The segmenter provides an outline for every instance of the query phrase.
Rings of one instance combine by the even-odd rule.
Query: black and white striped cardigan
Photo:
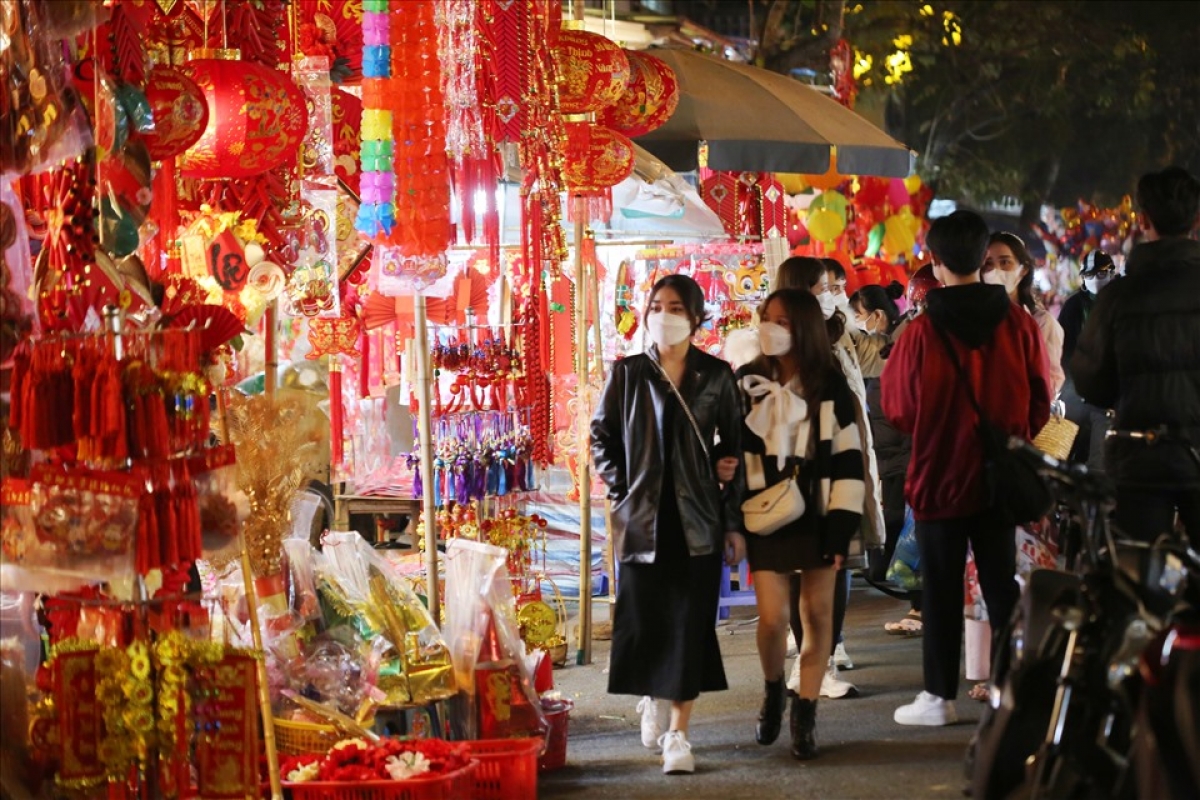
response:
[[[855,416],[856,400],[841,372],[834,370],[827,379],[817,416],[817,425],[810,425],[809,458],[813,459],[816,498],[806,496],[811,489],[802,482],[806,503],[824,518],[823,549],[827,555],[847,555],[851,538],[859,531],[864,504],[865,488],[861,438]],[[796,463],[795,457],[790,457],[781,471],[773,454],[766,458],[766,443],[743,424],[744,469],[738,470],[746,482],[743,495],[747,497],[788,477]],[[743,393],[744,410],[748,415],[750,399]],[[738,379],[753,372],[744,368],[738,372]]]

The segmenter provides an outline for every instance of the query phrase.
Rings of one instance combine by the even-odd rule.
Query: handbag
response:
[[[1046,454],[1060,461],[1067,460],[1079,431],[1079,424],[1065,418],[1065,413],[1061,401],[1053,404],[1051,417],[1043,428],[1032,441],[1033,445]]]
[[[978,418],[977,431],[981,441],[984,459],[984,477],[989,507],[1003,517],[1006,522],[1016,525],[1039,519],[1047,514],[1053,506],[1053,496],[1035,467],[1027,461],[1017,457],[1008,447],[1009,436],[986,417],[976,398],[969,380],[945,331],[934,326],[953,365],[970,403]]]
[[[766,536],[799,519],[804,515],[806,508],[805,498],[800,486],[799,465],[794,465],[790,476],[756,493],[742,503],[743,525],[747,532],[759,536]],[[795,449],[799,452],[803,444],[797,440]]]

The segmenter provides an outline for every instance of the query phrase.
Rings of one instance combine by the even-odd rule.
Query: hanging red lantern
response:
[[[153,160],[160,161],[175,157],[194,145],[204,133],[209,119],[208,106],[203,92],[195,82],[178,70],[168,67],[158,66],[150,72],[145,87],[145,94],[151,109],[153,128],[141,135]]]
[[[558,68],[558,78],[560,109],[563,114],[580,114],[598,111],[617,102],[625,91],[631,75],[629,60],[621,47],[605,37],[582,30],[565,29],[561,31],[553,52]]]
[[[193,178],[238,178],[256,175],[278,166],[298,154],[300,142],[307,130],[307,113],[304,95],[287,74],[246,61],[203,58],[190,61],[184,67],[185,73],[198,84],[204,93],[209,111],[208,123],[200,140],[182,156],[180,166],[182,176]]]
[[[626,137],[607,128],[583,122],[566,123],[567,142],[566,157],[563,172],[564,182],[571,193],[577,195],[601,194],[628,177],[633,171],[635,156],[633,143]]]
[[[634,51],[626,51],[631,70],[631,76],[624,93],[616,103],[597,112],[596,121],[628,137],[635,137],[643,135],[662,126],[673,114],[679,102],[679,91],[678,82],[672,69],[663,61],[647,54]]]

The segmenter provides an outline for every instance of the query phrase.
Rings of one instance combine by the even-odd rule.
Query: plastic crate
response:
[[[474,776],[474,797],[478,800],[537,800],[538,757],[545,742],[541,737],[528,738],[481,740],[466,741],[470,755],[478,764]]]
[[[330,782],[304,782],[283,784],[293,800],[471,800],[480,796],[475,791],[475,772],[479,763],[472,761],[469,765],[459,770],[434,777],[416,778],[400,781]]]

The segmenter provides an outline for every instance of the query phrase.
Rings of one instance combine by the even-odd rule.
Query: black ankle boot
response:
[[[764,681],[764,695],[756,729],[756,741],[761,745],[769,745],[775,742],[780,732],[785,701],[785,680],[781,677],[778,681]]]
[[[793,696],[790,714],[790,729],[792,741],[792,755],[797,759],[805,760],[815,758],[818,754],[818,749],[815,737],[815,731],[817,700],[808,700]]]

